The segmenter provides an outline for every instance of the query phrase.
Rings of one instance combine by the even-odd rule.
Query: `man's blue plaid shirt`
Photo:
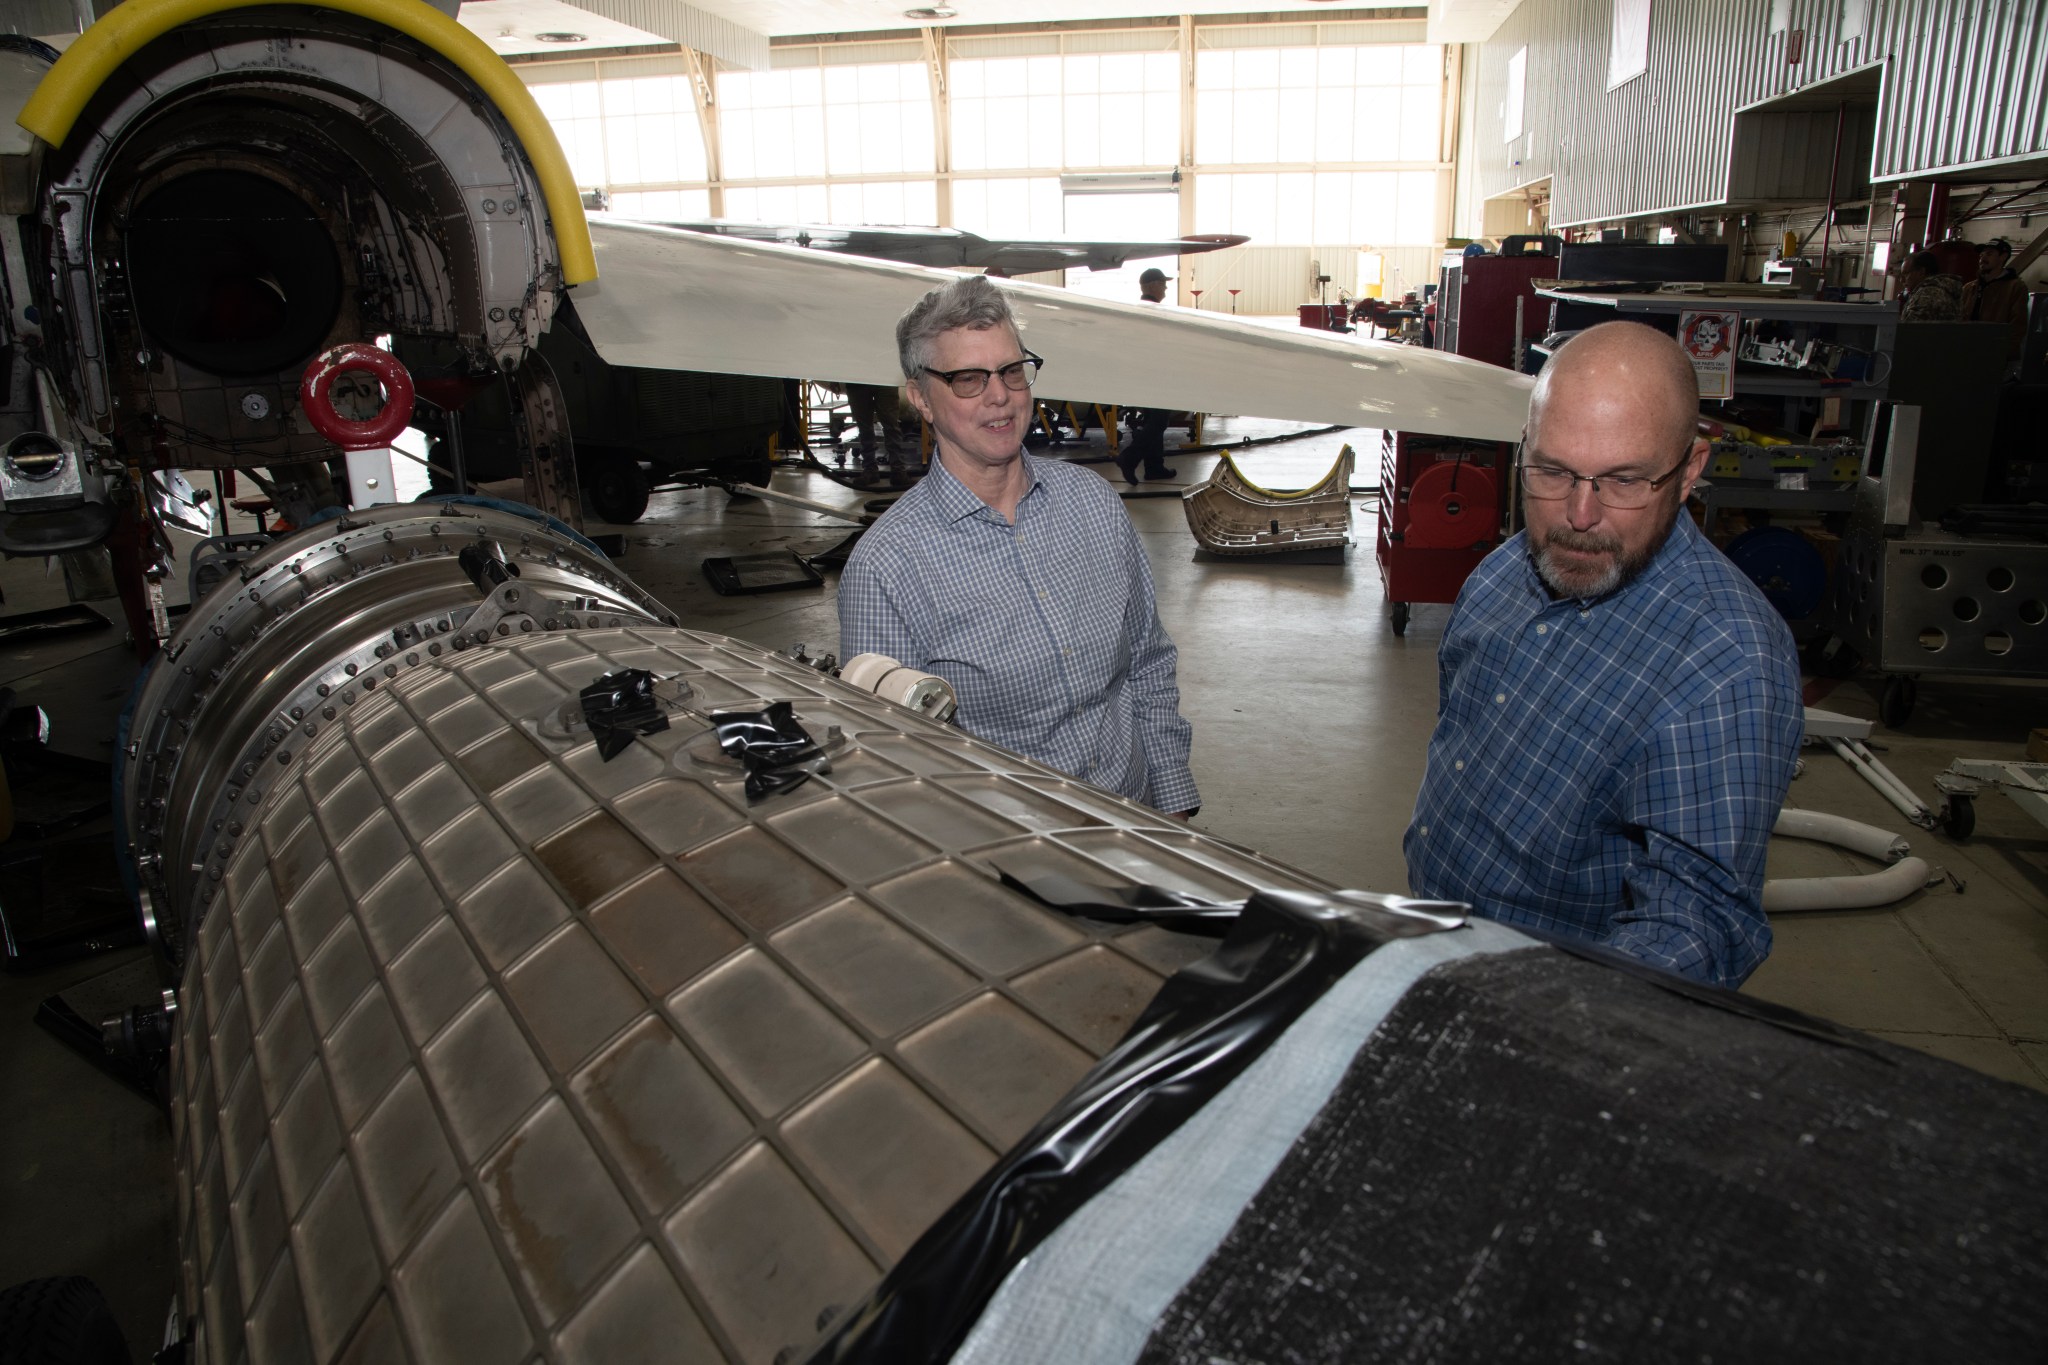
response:
[[[1158,621],[1148,560],[1118,496],[1103,478],[1089,471],[1024,455],[1033,482],[1010,524],[934,460],[929,474],[893,505],[859,541],[844,570],[839,593],[841,658],[874,651],[947,679],[959,698],[958,724],[969,732],[1099,786],[1171,813],[1196,808],[1200,799],[1189,768],[1191,728],[1178,712],[1177,650]]]
[[[1530,561],[1524,532],[1487,557],[1462,589],[1440,649],[1440,715],[1414,817],[1404,841],[1411,886],[1417,895],[1470,902],[1486,917],[1599,944],[1686,976],[1730,987],[1740,985],[1769,952],[1772,935],[1760,905],[1767,840],[1788,788],[1804,727],[1800,682],[1791,633],[1760,592],[1682,514],[1664,546],[1637,579],[1602,599],[1552,601]]]

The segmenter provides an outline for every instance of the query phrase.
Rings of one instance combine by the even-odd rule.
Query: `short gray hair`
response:
[[[933,340],[945,333],[957,329],[985,330],[1000,325],[1008,327],[1014,336],[1018,334],[1016,319],[1003,292],[985,275],[970,275],[930,291],[900,317],[895,328],[900,364],[907,381],[920,381],[931,358]]]

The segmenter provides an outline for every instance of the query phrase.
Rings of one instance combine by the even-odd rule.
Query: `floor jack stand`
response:
[[[1808,739],[1820,739],[1908,819],[1922,828],[1934,829],[1940,821],[1935,811],[1917,797],[1905,783],[1875,756],[1865,742],[1873,729],[1873,722],[1810,707],[1805,709],[1805,733]]]

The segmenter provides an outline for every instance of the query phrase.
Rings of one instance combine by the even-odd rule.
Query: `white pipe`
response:
[[[1846,761],[1874,788],[1909,819],[1917,820],[1923,816],[1925,808],[1911,798],[1909,793],[1902,794],[1896,786],[1885,781],[1864,758],[1860,757],[1852,746],[1840,739],[1830,736],[1825,739],[1831,749]]]
[[[1929,864],[1920,857],[1907,857],[1881,872],[1865,875],[1773,880],[1764,885],[1761,904],[1767,915],[1801,911],[1867,908],[1890,904],[1925,886],[1930,874]]]
[[[1914,807],[1915,818],[1923,818],[1930,814],[1926,804],[1860,740],[1850,739],[1845,742],[1889,785]]]
[[[1889,863],[1898,861],[1910,852],[1910,846],[1905,838],[1871,825],[1829,813],[1787,807],[1782,809],[1772,831],[1774,835],[1811,839],[1832,844]]]
[[[750,496],[795,507],[862,526],[871,525],[876,519],[876,514],[856,512],[792,494],[749,483],[735,483],[730,488],[732,494]]]

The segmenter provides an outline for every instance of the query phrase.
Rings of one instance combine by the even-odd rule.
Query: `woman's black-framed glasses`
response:
[[[1689,446],[1686,452],[1672,469],[1657,478],[1628,475],[1582,476],[1559,467],[1522,463],[1517,466],[1520,484],[1526,496],[1540,500],[1560,500],[1569,497],[1581,482],[1589,484],[1596,499],[1605,506],[1619,510],[1634,510],[1649,506],[1659,489],[1680,473],[1693,456]]]
[[[971,368],[946,371],[925,367],[923,372],[943,380],[955,395],[962,398],[976,398],[986,390],[992,375],[999,376],[1006,388],[1015,391],[1027,391],[1033,386],[1037,374],[1046,362],[1027,350],[1023,359],[993,371],[983,368]]]

